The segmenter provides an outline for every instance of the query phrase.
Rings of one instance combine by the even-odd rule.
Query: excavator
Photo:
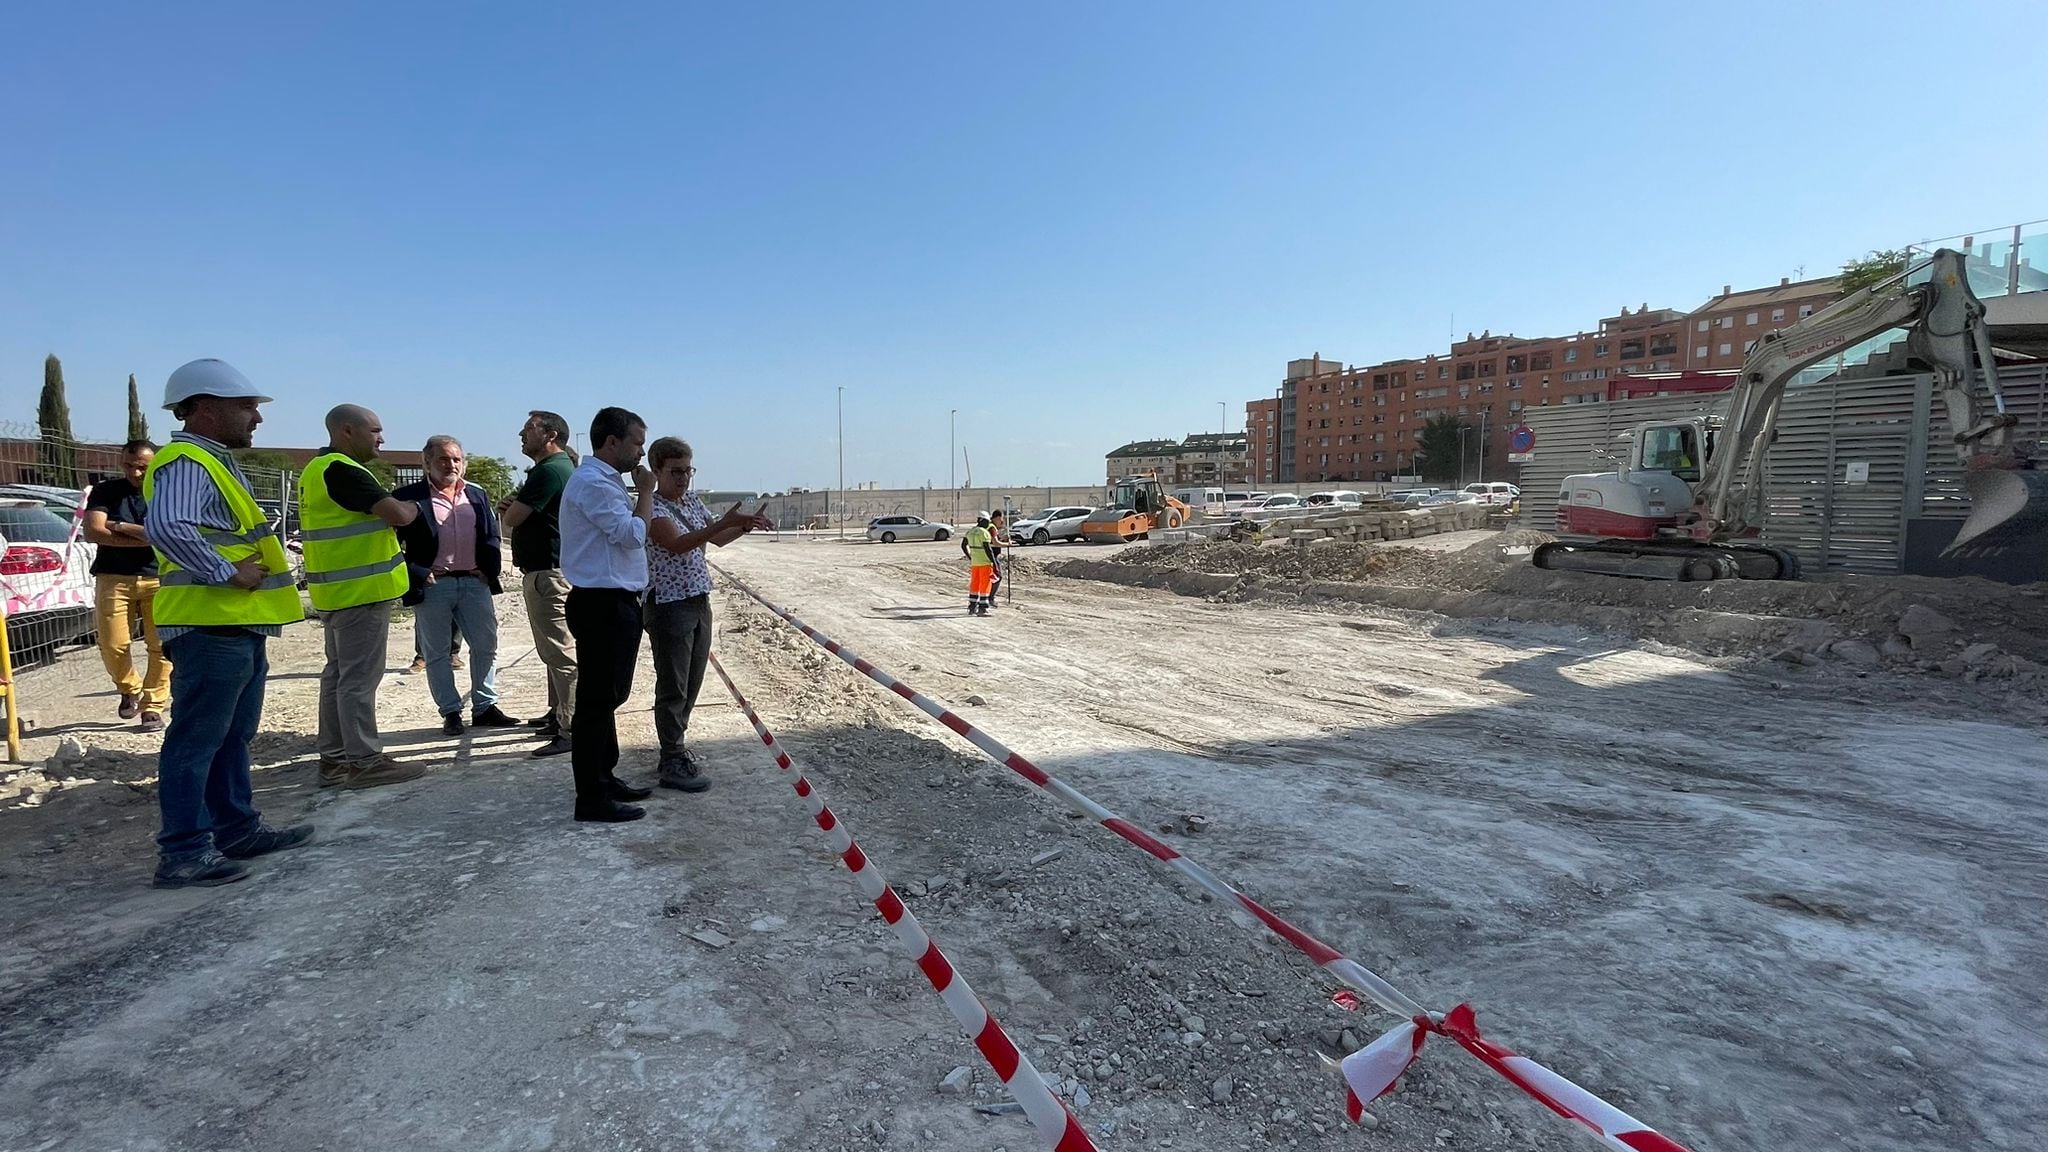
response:
[[[1187,505],[1166,494],[1157,476],[1128,477],[1115,483],[1108,492],[1108,504],[1092,513],[1084,520],[1080,528],[1081,539],[1092,542],[1126,542],[1147,537],[1151,531],[1161,528],[1179,528],[1188,522],[1192,512]]]
[[[1814,315],[1763,337],[1746,358],[1725,414],[1639,425],[1630,431],[1625,459],[1617,471],[1567,476],[1558,499],[1556,539],[1531,553],[1537,568],[1686,581],[1799,578],[1795,554],[1761,541],[1765,459],[1785,392],[1800,371],[1857,342],[1904,326],[1911,356],[1931,366],[1955,450],[1966,469],[1965,486],[1973,510],[1948,548],[2037,528],[2048,511],[2048,472],[2037,470],[2033,445],[2012,440],[2018,417],[2006,411],[1982,303],[1970,288],[1963,255],[1944,248],[1892,278],[1857,291]],[[1973,383],[1980,376],[1992,410],[1984,413]]]

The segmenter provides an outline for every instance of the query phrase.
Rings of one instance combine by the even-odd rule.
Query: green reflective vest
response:
[[[323,612],[398,599],[408,590],[408,577],[403,552],[394,530],[376,515],[346,510],[333,500],[324,479],[329,466],[337,462],[368,472],[361,464],[342,453],[328,453],[312,460],[300,477],[300,522],[307,588],[314,607]]]
[[[153,604],[154,621],[158,626],[219,627],[289,624],[305,618],[290,565],[282,544],[250,492],[218,457],[199,445],[174,440],[158,452],[144,476],[142,488],[145,501],[154,502],[154,484],[158,471],[177,459],[189,459],[201,465],[219,489],[237,527],[232,531],[200,527],[201,536],[229,565],[254,557],[269,572],[256,590],[247,590],[225,584],[209,584],[159,550],[160,587]]]
[[[964,540],[972,566],[993,566],[993,559],[990,549],[993,538],[989,528],[977,525],[966,532]]]

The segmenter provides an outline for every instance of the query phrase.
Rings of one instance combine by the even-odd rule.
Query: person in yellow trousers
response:
[[[961,537],[962,554],[970,561],[970,583],[968,604],[970,616],[986,616],[993,606],[994,568],[999,547],[990,529],[990,518],[988,512],[978,512],[976,525]]]
[[[153,883],[162,888],[221,885],[249,875],[241,860],[301,846],[313,837],[312,825],[271,829],[254,806],[249,743],[260,725],[268,667],[267,640],[304,616],[286,552],[230,452],[250,446],[266,397],[240,372],[218,359],[202,359],[181,366],[167,381],[164,405],[184,424],[149,464],[142,481],[147,534],[159,557],[159,589],[153,605],[159,633],[172,666],[172,710],[158,760],[159,860]]]
[[[360,789],[417,779],[425,768],[397,761],[384,754],[376,712],[376,693],[385,671],[390,620],[394,603],[407,593],[409,578],[396,529],[414,523],[419,506],[392,498],[365,465],[376,458],[383,439],[380,418],[368,408],[345,403],[327,413],[328,450],[308,463],[300,478],[300,517],[307,591],[325,629],[325,658],[318,695],[319,785]]]
[[[169,695],[170,673],[154,618],[153,605],[158,589],[158,564],[145,529],[146,509],[141,483],[157,450],[148,439],[135,439],[123,446],[123,476],[93,486],[87,500],[82,533],[97,546],[91,570],[95,580],[95,625],[102,661],[119,694],[118,715],[123,719],[138,719],[142,732],[162,731]],[[138,674],[132,652],[134,629],[139,619],[147,652],[146,674]]]

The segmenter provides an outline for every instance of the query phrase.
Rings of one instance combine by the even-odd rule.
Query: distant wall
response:
[[[953,490],[916,488],[809,492],[769,497],[763,510],[781,529],[795,529],[807,524],[847,525],[864,528],[870,518],[889,515],[913,515],[963,526],[971,524],[976,512],[1008,508],[1012,513],[1036,511],[1046,507],[1065,505],[1100,506],[1108,495],[1103,485],[1038,487],[996,487]],[[1289,483],[1264,485],[1218,485],[1232,491],[1249,490],[1306,495],[1313,492],[1341,489],[1369,494],[1401,486],[1369,483]],[[1169,492],[1178,486],[1164,485]]]

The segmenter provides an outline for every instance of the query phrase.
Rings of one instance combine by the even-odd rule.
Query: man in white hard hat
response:
[[[213,886],[243,879],[248,873],[241,860],[300,846],[314,835],[311,824],[275,830],[264,823],[253,802],[249,744],[260,724],[267,673],[267,639],[303,617],[296,584],[283,547],[230,452],[250,446],[266,397],[241,373],[218,359],[201,359],[182,366],[168,378],[164,404],[184,425],[153,459],[143,479],[148,538],[159,555],[159,588],[154,607],[160,636],[172,663],[172,712],[160,753],[157,887]]]

